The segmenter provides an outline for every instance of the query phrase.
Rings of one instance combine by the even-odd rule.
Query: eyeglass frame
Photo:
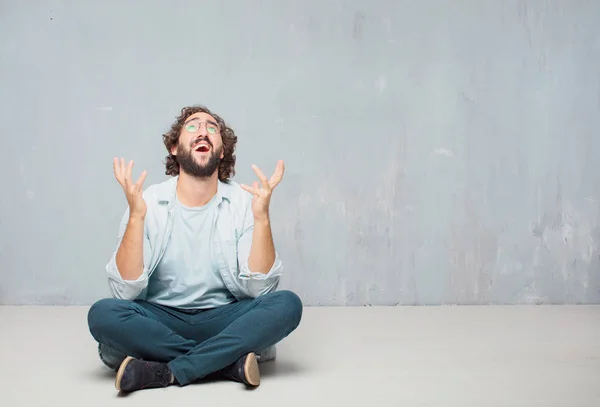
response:
[[[215,122],[211,120],[206,121],[202,121],[198,118],[197,117],[190,119],[183,124],[183,128],[188,132],[193,134],[199,132],[201,129],[203,123],[206,127],[206,129],[209,134],[219,134],[220,132],[220,126]],[[192,122],[198,122],[198,129],[195,131],[189,131],[187,128],[188,124]],[[211,133],[208,129],[208,124],[212,124],[216,129],[216,133]]]

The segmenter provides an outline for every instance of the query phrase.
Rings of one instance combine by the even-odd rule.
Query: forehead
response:
[[[201,121],[212,122],[216,124],[217,122],[215,118],[209,114],[204,112],[199,112],[191,115],[186,119],[186,123],[187,122],[193,119],[198,119]]]

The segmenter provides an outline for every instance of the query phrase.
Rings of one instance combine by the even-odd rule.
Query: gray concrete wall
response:
[[[87,304],[108,294],[104,268],[115,243],[118,222],[126,203],[112,172],[113,155],[136,160],[136,176],[143,167],[149,170],[147,184],[165,180],[161,135],[184,104],[207,104],[230,122],[239,135],[237,182],[253,182],[252,162],[271,173],[278,158],[285,159],[288,169],[272,203],[274,235],[287,269],[281,287],[297,290],[307,305],[349,305],[539,303],[600,303],[600,2],[594,1],[257,1],[72,1],[0,1],[0,108],[2,193],[0,197],[0,304]]]

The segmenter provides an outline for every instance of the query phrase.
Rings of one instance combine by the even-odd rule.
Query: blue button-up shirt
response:
[[[251,207],[252,196],[233,181],[225,182],[219,181],[216,198],[217,212],[211,248],[213,258],[225,285],[229,291],[236,299],[255,298],[266,293],[276,290],[283,270],[281,261],[277,253],[272,268],[266,274],[250,270],[248,264],[254,225],[254,219]],[[173,223],[173,213],[176,200],[176,188],[178,176],[167,181],[149,186],[143,194],[147,207],[144,230],[143,257],[144,266],[142,274],[135,280],[124,280],[119,273],[116,262],[116,254],[126,229],[129,217],[129,207],[125,211],[119,229],[116,247],[106,267],[111,295],[116,298],[127,299],[147,299],[148,283],[162,258],[170,240]],[[166,284],[162,289],[167,291],[171,288]],[[153,292],[158,288],[153,284]]]

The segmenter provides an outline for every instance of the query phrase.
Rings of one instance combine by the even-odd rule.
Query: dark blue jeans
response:
[[[90,331],[95,340],[124,354],[142,359],[167,363],[180,385],[185,385],[216,372],[229,365],[249,352],[258,352],[279,342],[298,327],[302,314],[302,303],[297,295],[289,291],[276,291],[253,299],[249,299],[212,309],[192,312],[175,309],[143,301],[133,301],[117,299],[103,299],[93,304],[88,313],[88,323]]]

